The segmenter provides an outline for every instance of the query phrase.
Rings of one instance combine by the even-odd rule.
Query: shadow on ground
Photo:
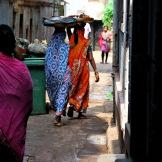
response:
[[[112,116],[111,109],[107,107],[108,103],[104,103],[103,106],[90,107],[87,112],[87,119],[79,119],[69,120],[68,117],[63,118],[63,122],[67,125],[59,128],[58,127],[54,127],[53,122],[53,116],[52,114],[33,116],[30,117],[28,124],[26,144],[26,152],[25,150],[26,160],[28,157],[28,162],[77,162],[81,160],[86,158],[84,157],[94,156],[107,153],[106,138],[106,133],[108,126],[108,122]],[[109,105],[111,105],[110,101]]]

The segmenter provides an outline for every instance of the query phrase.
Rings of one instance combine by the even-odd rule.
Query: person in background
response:
[[[101,33],[99,37],[99,45],[101,50],[101,54],[102,62],[100,63],[104,64],[104,59],[106,64],[108,63],[108,55],[110,51],[111,36],[111,32],[107,30],[109,29],[107,28],[109,27],[105,26],[104,25],[103,30]]]
[[[32,110],[32,80],[28,70],[25,64],[21,61],[13,57],[13,55],[15,48],[15,37],[11,28],[7,25],[2,24],[0,27],[0,162],[22,162],[24,154],[25,142],[27,122]]]
[[[47,48],[46,54],[45,57],[45,69],[46,81],[47,91],[51,105],[55,112],[55,118],[54,125],[57,126],[63,126],[63,124],[61,121],[61,116],[64,115],[68,99],[69,90],[71,86],[71,71],[68,65],[69,47],[69,46],[65,41],[66,34],[65,29],[64,27],[55,27],[54,33],[50,42]]]
[[[88,34],[85,30],[85,23],[79,23],[74,29],[73,35],[68,27],[67,31],[70,41],[69,40],[70,45],[69,64],[71,71],[72,77],[71,75],[72,81],[72,85],[69,96],[69,107],[67,115],[70,117],[73,117],[73,111],[79,112],[78,113],[78,119],[87,117],[83,114],[87,111],[89,100],[89,81],[90,77],[89,62],[90,62],[94,70],[96,79],[95,81],[98,82],[99,80],[99,73],[98,73],[94,58],[93,59],[92,49],[90,45],[91,41],[89,38]]]

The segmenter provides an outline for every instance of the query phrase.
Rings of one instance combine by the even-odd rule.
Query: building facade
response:
[[[114,95],[116,115],[117,120],[119,128],[119,136],[121,140],[121,150],[124,151],[124,145],[123,140],[125,136],[125,125],[128,121],[128,115],[129,95],[130,91],[129,90],[129,85],[130,77],[129,79],[130,73],[130,65],[131,45],[132,30],[132,1],[124,0],[119,1],[115,0],[114,0],[114,4],[113,31],[114,42],[113,47],[113,70],[115,75],[114,90]]]
[[[159,76],[160,72],[162,59],[161,60],[160,51],[161,21],[161,9],[160,0],[155,1],[151,0],[144,1],[138,0],[114,0],[114,19],[113,28],[114,36],[113,59],[114,89],[114,98],[115,102],[114,106],[116,114],[116,119],[119,130],[119,135],[121,143],[122,152],[127,154],[128,159],[122,160],[123,161],[143,162],[148,161],[154,162],[161,158],[161,154],[162,152],[160,148],[162,135],[161,130],[161,126],[157,123],[161,123],[162,118],[160,117],[161,101],[160,97],[161,89],[161,80]],[[120,160],[116,161],[120,162]]]
[[[4,24],[11,25],[12,23],[13,11],[12,13],[13,9],[13,5],[12,7],[13,2],[10,0],[0,0],[0,24]]]
[[[42,18],[45,17],[50,17],[54,15],[58,15],[63,14],[63,10],[62,12],[63,7],[59,2],[55,4],[55,1],[43,0],[0,0],[0,21],[1,25],[2,23],[10,25],[13,29],[16,37],[18,37],[25,38],[32,42],[34,39],[45,40],[43,39],[49,40],[53,31],[53,28],[45,27],[43,26],[42,22]]]

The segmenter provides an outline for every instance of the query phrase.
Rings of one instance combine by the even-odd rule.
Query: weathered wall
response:
[[[50,37],[52,33],[53,29],[51,28],[44,27],[42,23],[42,18],[45,17],[49,17],[53,15],[53,9],[50,3],[42,0],[42,1],[39,0],[35,1],[27,0],[23,2],[17,2],[14,9],[14,29],[16,37],[22,37],[32,41],[36,38],[41,39],[39,40],[47,39],[47,41]]]
[[[51,3],[47,0],[0,0],[0,24],[6,24],[10,25],[13,29],[16,37],[20,37],[25,38],[31,41],[33,41],[36,37],[40,40],[45,40],[43,39],[49,40],[53,31],[53,28],[49,27],[44,27],[42,23],[42,18],[45,17],[51,17],[53,14],[53,8],[52,3]]]
[[[12,25],[12,3],[11,5],[10,0],[0,0],[0,24],[5,24]]]

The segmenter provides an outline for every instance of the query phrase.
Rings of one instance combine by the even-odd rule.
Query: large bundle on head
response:
[[[57,16],[53,16],[49,18],[43,18],[43,25],[49,27],[66,27],[68,25],[76,25],[77,21],[76,18],[72,17],[63,17]]]
[[[73,15],[66,17],[57,16],[53,16],[49,18],[43,18],[43,25],[49,27],[55,27],[59,28],[68,26],[73,27],[77,25],[79,23],[91,23],[95,20],[87,15],[83,14],[80,15]]]
[[[79,14],[81,15],[74,15],[68,16],[74,18],[75,18],[77,22],[76,24],[69,24],[66,26],[73,27],[74,27],[78,24],[82,23],[86,24],[87,23],[92,23],[94,20],[95,19],[89,16],[84,14]]]
[[[94,18],[92,18],[89,16],[83,13],[84,14],[80,14],[77,19],[77,22],[88,23],[92,23],[94,20]]]

